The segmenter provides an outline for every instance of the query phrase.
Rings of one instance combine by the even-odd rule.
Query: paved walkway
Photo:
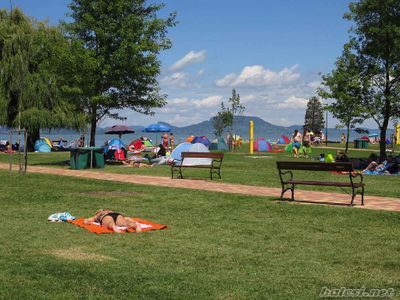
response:
[[[281,189],[268,187],[233,184],[206,180],[176,179],[172,179],[168,177],[152,176],[147,176],[131,174],[119,174],[100,172],[95,172],[87,170],[77,170],[63,169],[35,166],[28,166],[28,172],[35,173],[49,174],[62,176],[81,177],[101,180],[121,182],[145,185],[149,185],[211,191],[257,196],[280,197]],[[347,194],[328,192],[295,190],[296,203],[333,205],[342,206],[348,206],[351,197]],[[374,196],[365,196],[365,206],[359,205],[360,201],[359,195],[357,196],[354,207],[367,209],[380,210],[396,211],[400,212],[400,198],[394,198]],[[9,164],[0,163],[0,169],[8,170]],[[16,171],[17,166],[13,167]]]

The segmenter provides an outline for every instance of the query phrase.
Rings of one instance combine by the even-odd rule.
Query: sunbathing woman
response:
[[[129,218],[119,213],[115,212],[111,210],[106,210],[102,209],[98,210],[94,216],[90,218],[84,219],[84,224],[89,224],[93,222],[97,222],[111,230],[115,232],[121,232],[125,231],[118,228],[119,227],[127,227],[128,229],[132,228],[136,230],[136,232],[141,232],[141,228],[139,223],[133,221]]]

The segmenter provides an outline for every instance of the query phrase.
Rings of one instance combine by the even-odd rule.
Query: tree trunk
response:
[[[350,134],[350,125],[348,125],[347,128],[346,144],[345,149],[346,154],[348,151],[349,138]]]
[[[390,119],[385,117],[381,128],[380,129],[380,162],[381,162],[386,159],[386,133],[388,126],[389,120]]]
[[[92,118],[91,121],[90,139],[90,144],[88,144],[92,147],[96,146],[95,145],[95,136],[96,132],[97,122],[95,118]]]
[[[28,134],[27,145],[26,145],[28,152],[33,152],[35,151],[34,146],[35,142],[40,138],[40,129],[32,129],[28,131]]]

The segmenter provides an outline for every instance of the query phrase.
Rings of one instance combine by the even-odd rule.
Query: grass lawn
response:
[[[2,232],[0,236],[0,299],[82,298],[149,299],[289,299],[316,299],[322,287],[335,288],[394,288],[399,296],[400,289],[400,248],[398,240],[400,233],[400,221],[398,213],[320,206],[280,203],[268,198],[153,187],[37,174],[18,176],[1,170],[0,209],[3,213]],[[98,208],[108,208],[168,225],[167,230],[132,234],[96,235],[70,224],[49,223],[45,220],[52,212],[69,211],[76,216],[91,216]]]
[[[222,168],[222,182],[237,183],[251,185],[275,187],[280,187],[279,177],[276,168],[276,160],[293,160],[292,156],[288,153],[262,153],[249,156],[247,152],[247,148],[245,147],[234,153],[226,152]],[[375,176],[367,175],[363,177],[366,184],[366,195],[372,195],[392,197],[400,197],[399,184],[400,176]],[[64,162],[69,159],[69,152],[55,152],[51,153],[29,153],[29,164],[60,168],[70,168]],[[105,169],[97,169],[98,172],[106,172],[126,174],[134,174],[160,176],[171,176],[169,166],[156,166],[153,168],[136,168],[119,165],[107,165]],[[321,179],[329,181],[348,180],[347,176],[332,174],[328,172],[298,172],[298,178],[314,180]],[[378,151],[378,145],[371,145],[372,149],[366,150],[350,150],[349,155],[353,157],[366,157],[373,151]],[[184,172],[188,177],[208,178],[207,170],[188,169]],[[335,155],[336,150],[332,149],[319,148],[313,150],[311,157],[317,157],[321,153]],[[301,186],[301,189],[318,190],[341,192],[339,188],[331,187]],[[0,154],[0,162],[8,162],[8,155],[4,154]],[[344,145],[338,144],[331,144],[328,146],[339,147]]]

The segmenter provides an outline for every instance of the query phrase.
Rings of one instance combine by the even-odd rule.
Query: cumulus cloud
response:
[[[288,98],[287,99],[276,104],[275,107],[279,109],[302,109],[306,107],[308,102],[308,99],[298,97],[294,96],[292,96]]]
[[[172,87],[183,88],[198,87],[198,85],[194,84],[189,78],[189,74],[182,72],[176,72],[174,73],[166,76],[161,79],[161,83],[167,86]]]
[[[321,87],[321,82],[319,81],[314,81],[310,82],[306,85],[309,87],[315,90],[316,89],[320,87]]]
[[[170,70],[174,72],[183,68],[191,64],[203,61],[205,59],[206,55],[206,51],[204,50],[198,52],[192,51],[191,51],[185,55],[185,56],[174,63],[170,68]]]
[[[294,81],[300,77],[300,74],[296,72],[298,65],[295,65],[289,68],[285,68],[278,72],[267,69],[260,65],[256,65],[252,66],[245,66],[239,75],[234,73],[226,75],[225,77],[216,81],[215,84],[220,87],[257,87],[262,86],[277,85],[287,83]]]
[[[222,103],[223,97],[221,96],[211,96],[198,100],[193,101],[193,104],[197,107],[214,107],[220,105],[221,101]]]

